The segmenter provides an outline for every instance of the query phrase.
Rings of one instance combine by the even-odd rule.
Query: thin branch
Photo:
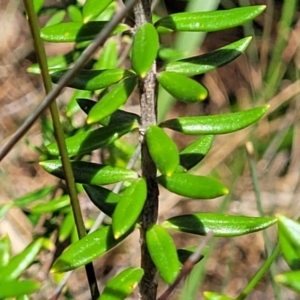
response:
[[[17,142],[21,139],[37,120],[41,114],[58,96],[67,84],[82,67],[87,63],[89,59],[106,40],[114,29],[122,20],[133,7],[138,0],[130,0],[127,6],[110,21],[101,32],[97,35],[95,39],[90,45],[82,54],[71,69],[63,76],[56,87],[46,96],[42,102],[15,133],[7,143],[3,147],[0,152],[0,163],[12,149]]]
[[[144,275],[139,285],[140,295],[141,299],[146,300],[155,300],[157,292],[156,272],[156,268],[149,254],[145,236],[148,229],[150,227],[157,222],[158,214],[158,194],[159,196],[158,186],[156,181],[157,169],[149,153],[148,147],[144,135],[149,125],[157,123],[157,105],[156,101],[157,97],[156,68],[156,61],[145,78],[139,80],[139,88],[141,112],[141,123],[140,134],[142,161],[142,175],[145,179],[147,183],[147,198],[141,217],[141,227],[140,229],[141,235],[140,239],[141,243],[141,266],[144,271]],[[135,6],[133,10],[135,15],[136,29],[146,23],[150,23],[152,18],[151,9],[151,0],[140,0]]]
[[[58,106],[54,100],[50,105],[50,110],[53,123],[54,131],[60,154],[64,173],[69,195],[77,232],[80,239],[86,235],[86,232],[77,193],[74,177],[67,150],[64,135],[59,116]],[[47,58],[43,42],[40,36],[40,31],[38,23],[38,19],[35,13],[32,1],[28,0],[24,0],[24,4],[28,15],[28,19],[38,59],[44,85],[47,95],[52,91],[52,84],[48,69]],[[92,299],[95,300],[99,298],[99,292],[96,278],[92,262],[85,266],[85,267],[90,289]]]

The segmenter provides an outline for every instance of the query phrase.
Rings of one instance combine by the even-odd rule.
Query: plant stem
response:
[[[50,110],[54,128],[55,138],[57,142],[62,162],[64,173],[74,217],[77,232],[80,239],[86,235],[86,232],[82,216],[75,183],[73,173],[67,151],[63,130],[60,121],[58,109],[56,102],[54,100],[50,105]],[[40,33],[38,25],[38,20],[33,7],[33,2],[29,0],[24,0],[24,4],[28,15],[28,19],[35,46],[45,89],[48,95],[52,89],[52,82],[48,70],[47,59],[43,43],[40,37]],[[92,263],[85,266],[91,293],[92,299],[98,299],[99,295],[95,273]]]
[[[237,300],[244,300],[249,294],[261,279],[267,271],[269,271],[270,268],[272,264],[281,252],[280,246],[278,244],[272,253],[267,259],[257,272],[255,275],[244,289],[240,295],[240,296],[235,299]]]
[[[157,283],[155,279],[156,273],[156,268],[151,258],[147,248],[145,236],[148,228],[157,222],[158,212],[158,186],[156,182],[156,177],[157,169],[149,153],[148,147],[145,139],[144,134],[149,125],[157,123],[157,114],[156,93],[157,89],[156,82],[156,63],[154,63],[152,68],[144,79],[140,79],[139,84],[141,115],[141,126],[140,130],[141,138],[142,172],[142,176],[146,179],[147,185],[147,198],[141,217],[141,266],[145,272],[139,286],[140,290],[141,299],[146,300],[155,300],[157,292]],[[152,17],[151,12],[151,0],[141,0],[134,6],[134,12],[136,24],[136,29],[147,22],[151,22]]]

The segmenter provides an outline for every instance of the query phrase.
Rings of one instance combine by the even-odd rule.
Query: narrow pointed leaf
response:
[[[165,90],[178,100],[187,103],[192,103],[200,101],[206,99],[208,95],[208,92],[205,87],[196,81],[189,78],[184,75],[178,73],[172,72],[160,72],[157,77],[158,81],[162,86]]]
[[[224,134],[229,133],[240,130],[254,123],[262,117],[267,111],[269,106],[267,105],[243,111],[232,113],[219,115],[190,117],[185,117],[168,120],[160,124],[161,127],[166,127],[176,131],[191,135],[206,134]]]
[[[118,61],[118,47],[117,42],[114,38],[110,38],[112,39],[107,40],[104,45],[97,61],[92,68],[97,69],[113,69],[117,67]]]
[[[205,293],[204,291],[204,296],[206,300],[234,300],[234,298],[227,297],[227,296],[212,292],[208,291],[206,291]]]
[[[93,106],[88,115],[87,119],[87,123],[90,124],[98,122],[102,119],[112,114],[121,106],[125,103],[133,91],[136,86],[137,82],[136,77],[128,77],[118,84],[113,87],[108,93],[103,96],[99,102]]]
[[[108,21],[95,21],[84,24],[80,22],[68,22],[57,24],[51,26],[45,27],[41,29],[41,37],[44,41],[60,43],[61,42],[80,42],[89,41],[93,40],[100,31],[107,25]],[[112,33],[111,35],[119,34],[129,29],[129,26],[125,24],[119,24]]]
[[[99,123],[104,126],[107,126],[115,124],[132,124],[132,128],[136,128],[139,126],[140,118],[137,114],[136,114],[121,110],[116,110],[114,113],[100,120]],[[92,108],[93,107],[94,107],[97,102],[87,99],[77,99],[77,101],[81,109],[87,114],[89,113]]]
[[[194,214],[184,215],[173,217],[163,222],[162,225],[165,228],[172,229],[184,232],[200,235],[206,235],[209,231],[213,231],[214,236],[219,237],[230,237],[243,235],[251,233],[262,230],[276,223],[278,219],[269,217],[257,217],[237,216],[233,216],[221,214],[213,213],[196,213]]]
[[[73,229],[74,229],[74,220],[73,213],[71,212],[69,212],[65,217],[62,222],[59,228],[58,235],[58,239],[61,243],[67,239],[71,234]]]
[[[53,192],[55,188],[55,186],[47,186],[43,188],[27,194],[14,200],[13,201],[15,206],[22,208],[33,202],[40,200],[44,198]]]
[[[143,269],[131,267],[123,271],[113,278],[109,280],[100,296],[99,300],[122,300],[124,299],[132,293],[136,286],[140,281],[144,273]]]
[[[300,236],[300,224],[297,222],[284,216],[279,215],[278,220],[278,237],[283,255],[286,261],[291,268],[295,270],[300,268],[300,240],[299,242]]]
[[[88,162],[80,161],[71,161],[71,166],[74,174],[75,182],[79,183],[88,184],[103,185],[110,184],[125,180],[135,179],[138,177],[137,173],[131,170],[123,168],[97,164]],[[48,161],[40,162],[40,165],[49,173],[57,177],[64,179],[64,175],[61,162],[58,160],[50,160]]]
[[[121,197],[117,194],[109,190],[99,186],[91,185],[83,185],[84,188],[90,199],[96,207],[97,207],[103,212],[107,215],[111,217],[114,211],[117,204],[120,200]]]
[[[96,17],[100,15],[109,5],[113,0],[101,0],[100,2],[97,0],[87,0],[84,5],[83,8],[82,12],[83,16],[83,22],[86,23],[92,20]]]
[[[190,198],[197,199],[210,199],[222,196],[228,193],[228,189],[218,181],[214,179],[202,176],[198,176],[186,173],[175,173],[171,176],[167,176],[163,175],[157,178],[158,183],[170,191],[179,195]]]
[[[77,89],[88,90],[92,91],[108,87],[109,86],[120,81],[125,77],[130,75],[131,73],[123,69],[107,69],[105,70],[82,70],[75,75],[67,85],[69,87]],[[59,81],[65,74],[69,70],[59,70],[59,71],[51,73],[51,78],[54,83],[58,83]]]
[[[11,247],[9,237],[6,235],[0,239],[0,269],[7,265],[10,259],[11,254]]]
[[[59,69],[66,69],[71,62],[73,61],[73,57],[72,53],[68,53],[64,55],[58,55],[53,57],[49,57],[47,60],[49,72],[50,74],[53,73],[58,72]],[[34,63],[36,64],[32,64],[28,69],[27,67],[27,71],[33,74],[41,74],[40,67],[38,63]]]
[[[149,253],[162,279],[168,284],[172,284],[178,275],[180,270],[180,263],[178,259],[176,248],[172,239],[168,233],[161,226],[157,225],[153,225],[146,233],[146,241]]]
[[[0,269],[0,283],[2,279],[9,280],[10,280],[18,278],[34,261],[35,260],[37,255],[41,249],[43,244],[43,239],[41,238],[36,240],[30,244],[20,253],[14,256],[9,262],[6,266]]]
[[[45,203],[41,203],[34,206],[30,208],[31,212],[36,214],[40,214],[44,213],[53,212],[70,205],[70,199],[68,195],[64,195],[56,199],[54,199]]]
[[[214,135],[207,135],[198,139],[191,144],[180,152],[180,164],[185,168],[188,170],[195,166],[197,164],[203,159],[210,149],[212,145],[214,139]]]
[[[133,40],[132,51],[132,65],[134,70],[143,78],[144,78],[152,66],[157,54],[159,46],[158,35],[156,30],[152,24],[146,23],[138,28]]]
[[[179,164],[179,153],[177,147],[173,141],[164,131],[164,130],[155,125],[152,125],[147,128],[146,133],[146,139],[150,154],[156,166],[162,174],[170,176],[174,173]]]
[[[43,5],[45,1],[46,0],[33,0],[33,4],[35,13],[37,14],[43,6]]]
[[[0,281],[0,297],[1,299],[18,297],[26,294],[30,294],[39,289],[41,284],[38,282],[30,280],[24,280],[20,281],[16,280],[9,280],[5,279]]]
[[[164,29],[168,29],[176,31],[209,32],[219,31],[224,29],[233,28],[243,24],[255,18],[259,15],[265,10],[266,6],[264,5],[257,6],[253,6],[230,9],[226,10],[222,10],[205,12],[187,12],[172,14],[157,21],[155,24],[156,27]]]
[[[146,182],[144,178],[140,178],[135,181],[125,190],[120,199],[114,211],[112,218],[112,225],[114,236],[116,239],[122,236],[128,232],[134,225],[138,219],[141,212],[143,208],[145,201],[147,197],[147,187]]]
[[[106,146],[118,139],[132,130],[137,127],[137,123],[133,124],[116,124],[101,128],[77,134],[73,136],[66,139],[66,145],[68,152],[69,156],[74,156],[89,153],[96,149]],[[57,143],[52,143],[46,147],[49,153],[49,154],[57,156],[59,155],[59,151]]]
[[[76,22],[82,23],[83,19],[82,21],[82,15],[80,9],[75,5],[69,5],[67,9],[68,14],[71,21]]]
[[[85,265],[90,262],[104,254],[121,242],[127,236],[124,236],[117,240],[114,238],[113,233],[111,226],[103,226],[103,227],[79,240],[73,244],[65,251],[62,254],[55,262],[52,268],[52,271],[57,272],[64,272],[75,269]]]
[[[275,281],[284,285],[292,289],[298,293],[300,293],[300,271],[290,271],[292,272],[287,272],[276,276],[275,279]]]
[[[170,62],[166,66],[166,71],[179,73],[191,76],[202,74],[213,70],[217,68],[227,64],[232,61],[240,55],[246,50],[250,43],[252,37],[247,37],[242,39],[211,52],[201,55],[179,60]]]
[[[54,15],[51,16],[51,17],[47,22],[45,26],[49,26],[61,23],[65,17],[66,13],[66,11],[62,10],[57,11]]]
[[[177,253],[180,261],[183,265],[189,257],[197,250],[197,246],[191,246],[191,247],[179,249],[177,249]],[[199,259],[198,262],[203,259],[205,255],[209,252],[209,246],[206,246],[204,250],[203,249],[202,254]]]
[[[165,61],[170,61],[180,59],[187,56],[188,55],[187,51],[183,51],[171,48],[160,48],[158,52],[158,57]]]
[[[83,90],[78,90],[76,89],[72,95],[71,98],[66,107],[66,115],[69,117],[73,116],[76,113],[80,110],[80,108],[77,102],[77,98],[89,98],[92,96],[92,92],[91,91]]]

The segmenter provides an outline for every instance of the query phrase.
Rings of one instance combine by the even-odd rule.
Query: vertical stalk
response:
[[[156,63],[154,63],[152,68],[144,79],[140,79],[139,84],[141,115],[141,126],[140,131],[141,137],[142,175],[147,183],[147,198],[141,217],[141,267],[144,269],[145,273],[139,285],[141,298],[143,300],[155,300],[157,292],[157,283],[155,279],[156,272],[156,268],[151,258],[147,248],[145,237],[148,228],[157,222],[158,212],[158,186],[156,182],[156,177],[157,169],[149,153],[148,147],[144,135],[145,131],[149,125],[157,123],[157,115],[156,92],[157,88],[156,83]],[[139,28],[143,24],[152,22],[151,7],[151,0],[139,0],[134,8],[134,12],[136,24],[136,28]]]
[[[56,102],[55,101],[50,104],[50,111],[53,123],[55,138],[56,139],[61,157],[64,173],[74,217],[77,232],[80,239],[86,235],[86,232],[82,216],[73,174],[65,142],[63,130],[60,121],[58,109]],[[35,46],[45,89],[48,95],[52,89],[52,83],[48,71],[47,59],[43,43],[41,39],[38,24],[38,20],[33,7],[33,2],[30,0],[24,0],[24,4],[28,15],[28,19]],[[92,263],[88,263],[85,267],[92,298],[94,300],[98,299],[99,295],[95,273]]]

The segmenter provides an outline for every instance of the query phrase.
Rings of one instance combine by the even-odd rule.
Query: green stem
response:
[[[278,256],[280,254],[281,250],[279,245],[277,245],[275,249],[258,271],[252,279],[245,288],[238,298],[235,299],[238,300],[244,300],[254,288],[258,283],[264,275],[269,269],[272,264]]]
[[[58,108],[56,103],[54,100],[50,105],[50,110],[53,123],[55,136],[58,146],[61,158],[67,186],[76,227],[79,238],[82,238],[87,234],[82,216],[75,183],[73,173],[67,151],[64,135],[59,116]],[[24,0],[24,4],[28,15],[28,19],[36,50],[46,93],[49,94],[52,89],[52,82],[48,70],[47,59],[43,43],[40,37],[40,33],[38,25],[38,20],[34,11],[33,2],[30,0]],[[96,277],[92,263],[86,265],[86,271],[91,291],[92,299],[97,299],[99,296],[99,291],[97,285]]]
[[[252,144],[250,142],[246,144],[247,155],[250,167],[250,172],[254,189],[257,206],[258,211],[261,217],[265,215],[262,207],[262,203],[260,195],[259,181],[256,168],[256,164],[254,159],[253,148]],[[271,244],[270,239],[266,232],[267,231],[263,231],[263,235],[266,246],[266,251],[268,257],[271,252]],[[277,299],[279,299],[279,290],[277,285],[274,281],[273,278],[275,271],[274,273],[274,269],[271,265],[270,269],[271,277],[271,281],[275,292],[276,298]]]
[[[268,99],[272,97],[276,93],[279,88],[279,84],[283,77],[287,67],[287,62],[283,60],[283,53],[287,45],[290,34],[292,23],[294,19],[294,16],[297,11],[296,7],[298,2],[297,0],[287,0],[283,2],[283,6],[280,20],[278,24],[279,24],[278,32],[275,44],[273,47],[273,51],[271,61],[270,61],[266,76],[266,83],[265,98]]]

